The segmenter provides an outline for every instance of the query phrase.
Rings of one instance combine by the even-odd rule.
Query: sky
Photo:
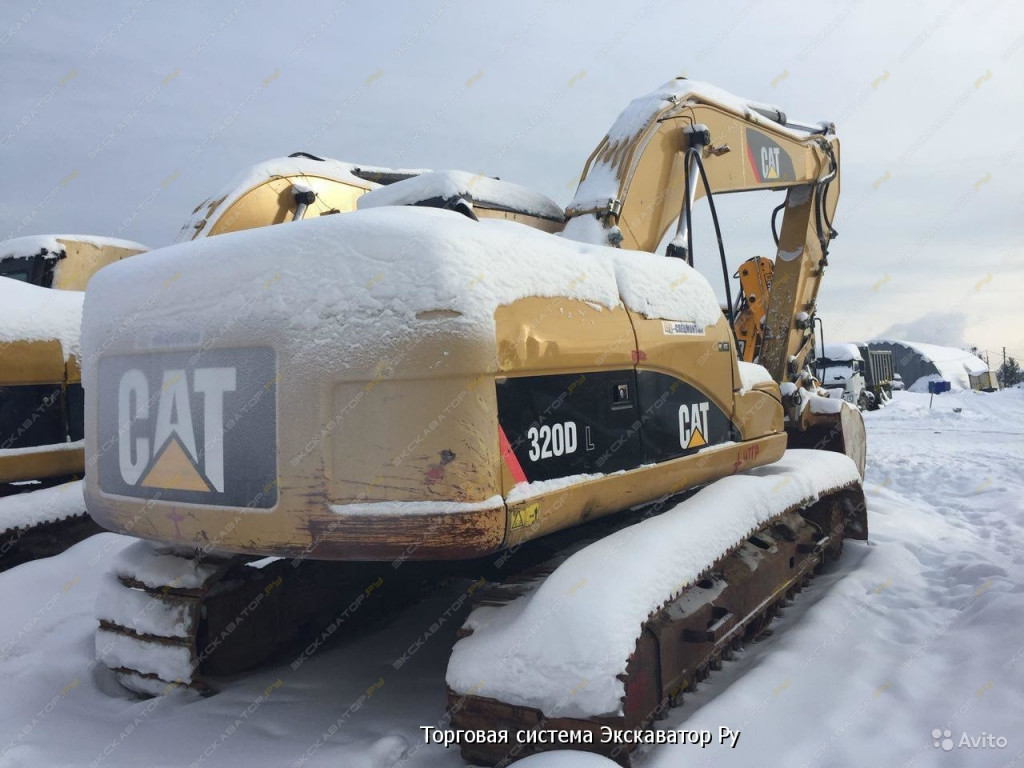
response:
[[[852,0],[802,6],[768,0],[707,3],[524,0],[515,3],[441,2],[205,2],[2,0],[0,9],[0,242],[21,234],[78,233],[118,236],[158,247],[171,243],[192,209],[248,166],[299,150],[369,165],[465,169],[532,186],[564,205],[569,202],[587,157],[628,102],[678,75],[705,80],[750,99],[778,104],[793,118],[835,121],[842,144],[842,191],[834,223],[837,231],[818,304],[828,340],[893,336],[991,351],[993,365],[1003,349],[1024,359],[1024,229],[1019,181],[1024,175],[1024,7],[1010,0],[921,0],[913,4]],[[731,268],[753,255],[774,255],[768,219],[779,193],[755,193],[718,199]],[[706,211],[694,222],[697,265],[721,291],[722,277]]]

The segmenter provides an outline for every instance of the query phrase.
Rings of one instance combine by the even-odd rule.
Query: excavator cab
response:
[[[54,267],[56,262],[56,258],[48,258],[49,252],[44,248],[38,253],[27,255],[16,255],[12,254],[0,260],[0,277],[5,277],[45,288],[52,287]]]

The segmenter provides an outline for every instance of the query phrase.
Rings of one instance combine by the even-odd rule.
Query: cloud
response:
[[[952,312],[932,311],[914,320],[894,324],[874,337],[882,339],[897,339],[922,342],[953,347],[961,347],[966,345],[965,334],[968,318],[964,312]]]

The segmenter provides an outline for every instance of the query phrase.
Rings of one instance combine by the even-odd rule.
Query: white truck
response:
[[[873,395],[865,389],[864,361],[860,350],[856,344],[845,342],[833,342],[818,346],[819,353],[815,365],[817,374],[822,387],[829,391],[831,397],[841,398],[863,409],[870,407],[869,398],[873,399]]]
[[[822,386],[829,391],[832,397],[839,397],[857,406],[862,410],[875,410],[891,400],[893,389],[903,389],[903,381],[894,370],[892,353],[888,351],[869,350],[867,345],[847,342],[835,342],[817,346],[816,371]]]

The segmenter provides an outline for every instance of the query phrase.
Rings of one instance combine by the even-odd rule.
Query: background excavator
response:
[[[77,236],[16,237],[0,246],[0,292],[4,316],[0,320],[0,570],[32,558],[54,554],[100,529],[86,514],[80,487],[74,481],[83,474],[83,395],[80,380],[79,326],[83,291],[90,277],[102,266],[147,250],[144,245],[124,240]]]
[[[139,243],[113,238],[73,235],[15,237],[0,246],[0,288],[6,315],[0,322],[0,570],[31,559],[56,554],[85,537],[102,531],[88,516],[77,480],[84,474],[83,415],[79,341],[82,295],[90,278],[103,266],[149,250]],[[354,210],[357,197],[385,183],[410,177],[418,172],[365,167],[299,153],[289,157],[270,160],[247,169],[218,194],[198,205],[182,229],[179,239],[191,239]]]
[[[127,688],[148,695],[181,686],[213,691],[217,676],[251,668],[306,631],[325,638],[400,606],[452,578],[473,577],[467,594],[477,603],[453,652],[446,679],[453,727],[539,733],[562,727],[593,736],[603,728],[639,734],[744,640],[756,635],[826,559],[840,556],[844,537],[866,539],[864,425],[856,408],[823,396],[809,370],[817,292],[825,268],[839,186],[839,144],[831,124],[799,125],[780,112],[694,81],[678,79],[630,104],[591,156],[574,199],[564,213],[543,196],[497,180],[455,172],[418,175],[359,196],[356,213],[174,246],[153,259],[129,261],[100,273],[87,292],[84,328],[86,402],[87,505],[102,526],[145,539],[123,551],[98,602],[97,654]],[[787,191],[762,339],[752,362],[739,358],[723,243],[713,202],[716,193],[774,189]],[[692,208],[701,195],[708,199],[726,283],[725,312],[706,279],[693,268]],[[523,742],[462,743],[464,756],[491,764],[559,745],[534,737]],[[582,613],[595,558],[616,581],[599,609]],[[586,656],[584,646],[604,653],[575,688],[563,689],[561,672]],[[653,524],[674,529],[661,555],[642,547]],[[631,741],[583,746],[628,762]],[[139,296],[164,287],[142,312],[123,287],[131,284]],[[520,655],[517,650],[548,636],[569,638]],[[138,318],[130,335],[110,336],[128,314]],[[676,545],[694,556],[666,568]],[[675,222],[666,257],[655,253]],[[202,274],[187,267],[203,251]]]

